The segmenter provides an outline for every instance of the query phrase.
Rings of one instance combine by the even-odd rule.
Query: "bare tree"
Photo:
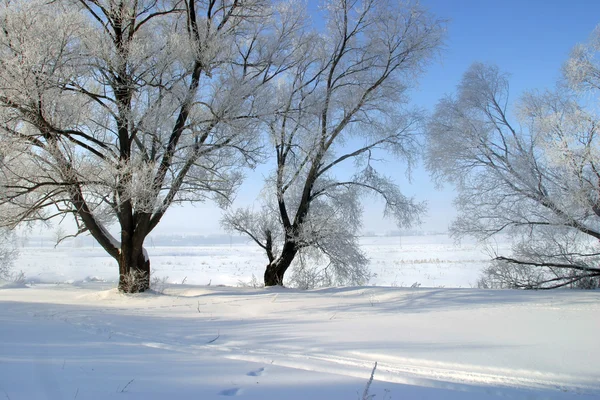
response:
[[[0,175],[3,190],[0,202],[9,212],[2,224],[9,227],[33,221],[72,217],[79,227],[75,235],[88,231],[119,264],[119,289],[128,292],[143,291],[149,287],[150,262],[143,246],[145,238],[160,222],[168,208],[175,203],[201,201],[211,197],[225,205],[242,178],[238,166],[257,162],[259,146],[257,131],[259,113],[268,112],[264,90],[266,83],[285,70],[287,37],[293,26],[285,25],[280,12],[267,0],[55,0],[17,0],[2,3],[0,14]],[[114,238],[107,229],[114,222],[118,223],[120,238]]]
[[[380,157],[391,154],[412,164],[417,150],[415,135],[421,121],[421,114],[406,107],[409,88],[441,44],[444,29],[441,21],[436,20],[418,5],[374,0],[332,0],[325,3],[326,32],[319,33],[306,29],[298,40],[298,51],[294,55],[298,60],[278,83],[274,97],[279,106],[273,116],[263,119],[268,132],[276,167],[264,191],[265,200],[260,211],[246,209],[230,212],[223,221],[227,228],[246,234],[265,250],[268,262],[264,276],[265,285],[281,285],[286,272],[293,262],[322,257],[327,265],[313,279],[325,284],[361,283],[368,279],[367,260],[359,248],[356,234],[361,225],[361,198],[368,194],[380,195],[385,201],[387,214],[395,218],[399,225],[408,226],[417,221],[425,206],[403,195],[392,179],[376,170]],[[300,262],[297,271],[300,275],[307,272],[307,264]]]
[[[547,289],[567,286],[597,287],[600,279],[600,171],[599,119],[594,104],[576,88],[596,91],[600,69],[593,63],[589,47],[578,47],[565,68],[568,87],[564,84],[554,91],[527,93],[517,102],[514,113],[509,113],[508,78],[497,67],[475,64],[466,72],[456,94],[440,101],[428,129],[429,138],[427,162],[437,180],[455,182],[458,192],[457,203],[459,214],[452,227],[452,232],[459,237],[468,235],[485,240],[500,234],[508,234],[514,239],[513,254],[496,256],[480,282],[482,286],[536,289]]]

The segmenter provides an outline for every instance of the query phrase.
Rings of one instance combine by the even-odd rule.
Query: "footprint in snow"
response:
[[[265,370],[265,368],[264,367],[253,371],[251,371],[246,374],[247,376],[251,376],[255,377],[258,376],[262,376]]]
[[[241,393],[241,389],[239,388],[229,388],[231,389],[226,389],[219,392],[219,395],[224,396],[235,396]]]

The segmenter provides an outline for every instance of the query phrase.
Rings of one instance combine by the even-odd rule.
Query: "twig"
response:
[[[370,387],[373,381],[375,372],[377,367],[377,362],[375,362],[374,366],[371,373],[370,377],[367,383],[363,392],[362,400],[368,400],[372,399],[373,396],[369,395],[369,393]]]
[[[208,342],[206,343],[209,344],[214,343],[216,340],[220,338],[220,333],[218,330],[218,333],[216,337]]]
[[[78,397],[79,388],[77,388],[74,398],[74,400]]]
[[[120,392],[123,393],[125,392],[128,387],[135,379],[130,380],[123,388],[122,388]]]

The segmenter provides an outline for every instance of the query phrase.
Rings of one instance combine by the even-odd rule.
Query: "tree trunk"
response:
[[[294,243],[288,242],[284,244],[284,245],[280,256],[271,263],[267,265],[264,277],[265,286],[283,286],[283,281],[285,273],[288,270],[298,251]]]
[[[139,293],[149,289],[150,287],[150,262],[144,253],[143,248],[134,252],[133,249],[124,247],[126,248],[122,248],[118,258],[120,278],[118,287],[120,292],[127,293]]]

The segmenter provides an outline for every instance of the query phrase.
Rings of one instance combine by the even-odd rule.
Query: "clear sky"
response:
[[[600,21],[600,0],[421,0],[422,4],[438,17],[449,21],[446,45],[439,58],[420,79],[420,83],[412,98],[415,105],[432,110],[436,102],[445,94],[452,92],[466,69],[474,62],[494,63],[511,75],[511,98],[515,101],[523,90],[551,88],[560,76],[560,69],[575,44],[586,41],[594,28]],[[435,189],[429,179],[429,174],[420,167],[414,172],[411,184],[406,181],[403,170],[390,163],[388,174],[397,177],[405,193],[429,202],[429,213],[420,229],[445,231],[455,212],[452,205],[453,192],[450,186],[441,191]],[[169,210],[154,234],[181,232],[206,234],[222,232],[219,226],[220,210],[215,206],[208,203],[194,206],[177,207]],[[253,202],[262,185],[262,177],[267,172],[262,168],[255,172],[249,172],[247,181],[242,187],[233,206],[245,206]],[[381,214],[382,204],[369,199],[366,209],[364,231],[384,232],[395,228],[392,223],[383,219]],[[317,11],[319,2],[308,0],[309,8],[313,14]]]

